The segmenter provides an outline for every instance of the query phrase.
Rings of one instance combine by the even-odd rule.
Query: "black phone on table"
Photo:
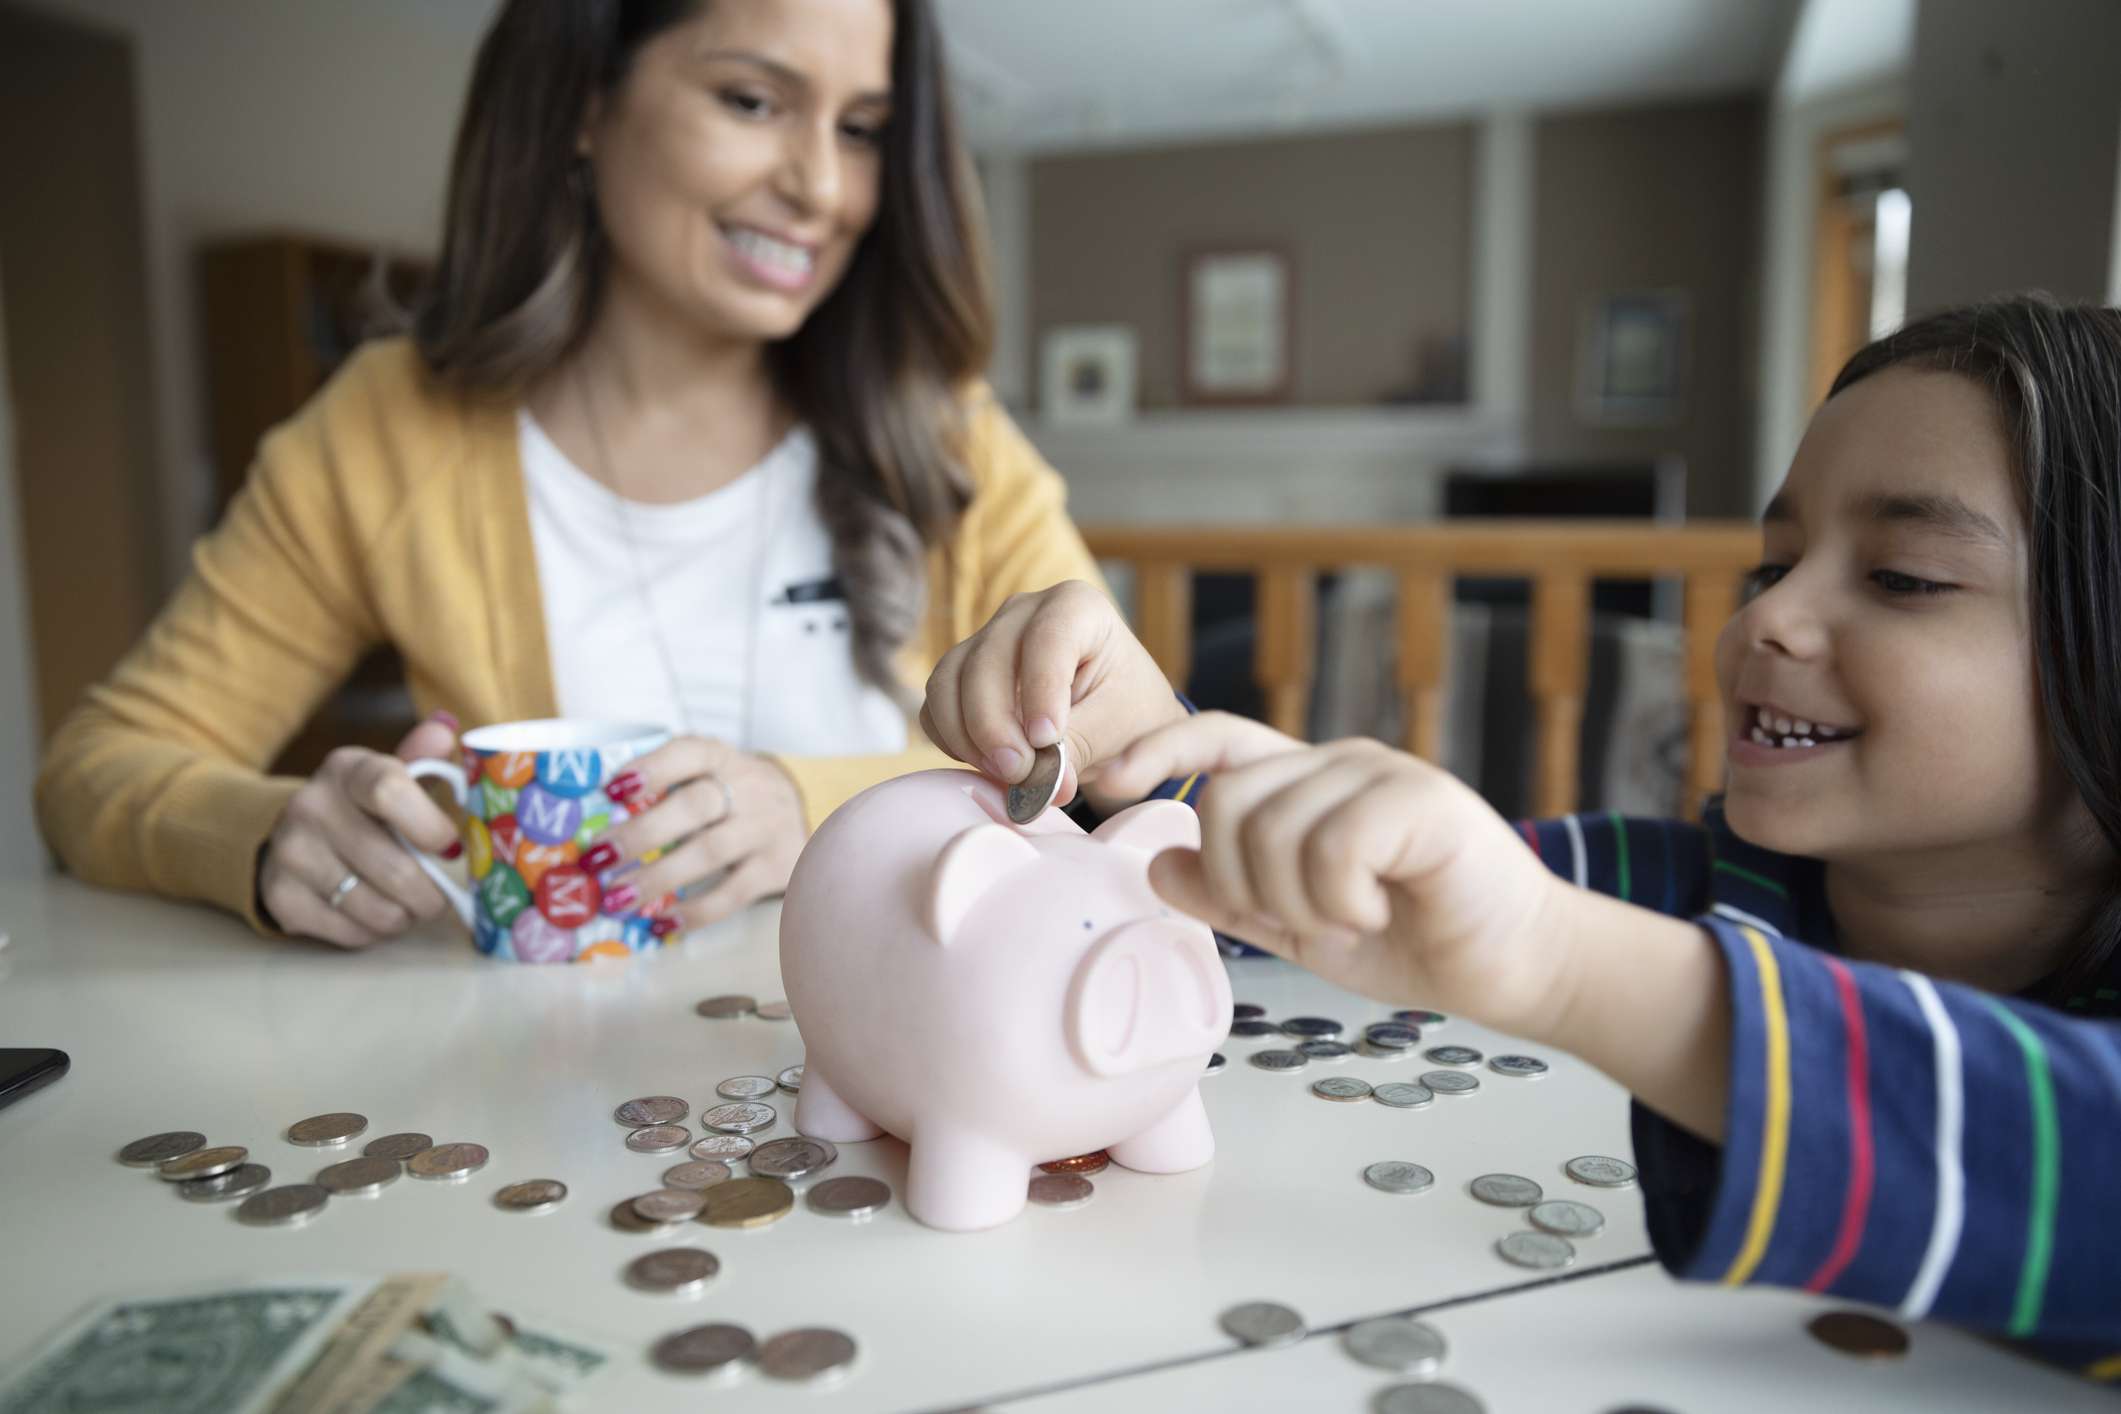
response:
[[[63,1076],[70,1067],[70,1059],[65,1052],[48,1048],[0,1048],[0,1109]]]

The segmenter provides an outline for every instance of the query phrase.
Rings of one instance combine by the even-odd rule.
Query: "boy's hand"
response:
[[[1159,725],[1185,719],[1185,712],[1165,678],[1104,593],[1081,581],[1068,581],[1038,593],[1012,596],[983,628],[945,654],[929,678],[920,722],[930,739],[945,752],[1008,785],[1022,781],[1030,769],[1032,750],[1065,739],[1069,767],[1055,801],[1063,805],[1074,798],[1079,774]],[[1101,808],[1137,798],[1096,791],[1091,796]]]

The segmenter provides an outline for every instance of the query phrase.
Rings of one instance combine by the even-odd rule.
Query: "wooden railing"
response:
[[[1579,747],[1589,656],[1591,587],[1594,580],[1681,579],[1685,644],[1683,683],[1690,720],[1684,798],[1673,806],[1690,815],[1721,782],[1724,725],[1713,665],[1715,637],[1737,606],[1742,574],[1759,559],[1759,528],[1744,522],[1698,522],[1669,526],[1637,521],[1457,520],[1385,527],[1088,527],[1084,533],[1095,556],[1133,569],[1135,630],[1172,682],[1184,683],[1189,669],[1192,573],[1251,573],[1257,578],[1255,676],[1266,697],[1268,720],[1281,731],[1302,737],[1315,666],[1316,577],[1320,572],[1372,566],[1394,572],[1397,580],[1397,685],[1404,705],[1406,750],[1430,760],[1440,759],[1452,580],[1461,575],[1529,580],[1532,604],[1527,673],[1537,732],[1532,806],[1541,817],[1564,814],[1576,808]]]

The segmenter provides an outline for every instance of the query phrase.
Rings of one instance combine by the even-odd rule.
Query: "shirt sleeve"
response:
[[[1734,1012],[1724,1145],[1710,1145],[1637,1104],[1632,1125],[1654,1247],[1674,1275],[1702,1281],[1780,1285],[1895,1308],[1908,1320],[1935,1317],[2022,1340],[2121,1340],[2121,1227],[2106,1210],[2121,1163],[2121,1027],[1891,968],[1840,959],[1752,926],[1713,915],[1700,917],[1727,963]]]
[[[1517,829],[1530,848],[1552,872],[1574,884],[1673,917],[1691,917],[1708,895],[1710,860],[1706,836],[1701,827],[1673,820],[1600,813],[1518,822]]]

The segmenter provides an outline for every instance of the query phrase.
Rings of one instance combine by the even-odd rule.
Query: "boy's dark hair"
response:
[[[2034,663],[2050,741],[2109,847],[2121,858],[2121,309],[2061,305],[2046,296],[2028,295],[1952,309],[1916,321],[1860,350],[1838,374],[1828,397],[1885,368],[1908,366],[1961,374],[1988,390],[1999,408],[2015,455],[2019,504],[2029,531]],[[2059,1000],[2087,990],[2121,948],[2121,866],[2117,866],[2107,897],[2088,920],[2083,944],[2043,989]]]

